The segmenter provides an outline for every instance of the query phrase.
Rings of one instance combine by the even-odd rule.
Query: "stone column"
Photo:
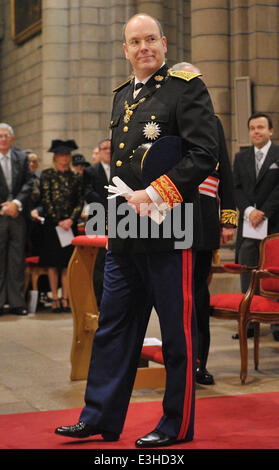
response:
[[[168,43],[167,61],[170,66],[174,65],[175,63],[185,61],[190,62],[191,52],[191,42],[190,29],[191,25],[190,18],[190,0],[177,0],[174,2],[165,2],[164,11],[164,20],[163,18],[164,31],[167,37]]]
[[[76,139],[80,151],[90,163],[93,149],[101,139],[108,136],[108,116],[109,100],[107,94],[107,83],[109,71],[108,49],[109,45],[108,38],[108,29],[109,3],[101,0],[71,0],[71,5],[69,13],[69,75],[68,130]]]
[[[247,76],[250,77],[252,85],[251,91],[253,108],[251,112],[265,112],[271,115],[275,131],[273,141],[278,141],[279,133],[279,100],[278,96],[279,76],[278,50],[279,36],[278,22],[279,8],[277,0],[269,1],[265,0],[259,4],[251,0],[233,0],[231,8],[231,65],[232,87],[232,104],[233,114],[235,113],[234,78]],[[233,119],[232,127],[233,139],[233,144],[235,151],[239,150],[236,133],[235,124],[235,119]]]
[[[192,0],[191,5],[191,24],[192,46],[192,63],[200,68],[205,82],[208,87],[216,113],[220,118],[223,124],[226,137],[229,142],[231,140],[230,123],[231,119],[230,110],[230,76],[229,72],[230,68],[230,47],[229,24],[229,0]],[[230,149],[229,143],[227,148]]]
[[[136,1],[137,9],[137,13],[139,13],[143,12],[148,14],[156,18],[159,22],[163,22],[163,16],[164,12],[163,5],[163,0],[151,0],[153,1],[147,0],[138,0]]]
[[[273,141],[279,139],[279,66],[278,55],[279,33],[279,5],[277,0],[270,1],[256,2],[249,0],[249,34],[248,38],[249,50],[249,74],[251,78],[253,86],[253,103],[255,112],[264,112],[268,114],[272,117],[275,132]]]
[[[84,154],[85,158],[90,162],[93,149],[100,140],[108,136],[112,91],[110,80],[111,72],[111,47],[110,34],[115,25],[111,23],[112,14],[111,9],[111,1],[95,0],[59,0],[59,4],[54,0],[43,0],[43,61],[42,65],[43,87],[43,132],[44,166],[48,166],[53,158],[46,151],[51,140],[56,138],[67,139],[75,139],[79,147],[78,151]]]
[[[131,71],[129,62],[125,58],[123,47],[124,38],[123,35],[123,27],[130,17],[138,12],[137,9],[137,2],[131,2],[131,0],[120,0],[116,5],[114,0],[110,0],[110,12],[109,29],[108,31],[110,40],[108,52],[110,63],[110,75],[108,92],[110,95],[112,101],[113,95],[112,90],[117,86],[126,81]]]
[[[1,74],[2,64],[1,62],[2,58],[2,51],[1,42],[4,37],[4,16],[3,14],[0,18],[0,102],[1,104],[2,86]],[[0,0],[0,11],[3,12],[3,0]],[[1,116],[2,116],[1,109],[1,105],[0,108],[0,122],[2,121]]]
[[[43,163],[42,168],[50,166],[52,159],[52,154],[46,153],[49,147],[52,139],[67,139],[67,118],[68,72],[68,0],[60,0],[58,5],[54,0],[43,0],[42,7],[43,24],[42,37],[42,126],[43,132],[42,137]]]

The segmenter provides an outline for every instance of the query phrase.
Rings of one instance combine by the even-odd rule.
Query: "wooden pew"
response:
[[[100,247],[105,247],[107,242],[107,236],[92,236],[80,235],[74,238],[72,242],[75,248],[69,263],[67,272],[69,289],[69,296],[73,318],[73,336],[71,354],[71,380],[82,380],[87,378],[88,371],[91,355],[92,346],[95,332],[98,326],[98,318],[99,314],[95,296],[93,282],[94,268],[97,254]],[[143,356],[139,364],[138,370],[134,386],[134,389],[139,389],[150,388],[148,389],[163,388],[165,385],[165,369],[161,361],[155,361],[150,357]],[[160,363],[158,367],[149,367],[149,360]]]
[[[93,284],[94,267],[99,248],[106,246],[107,240],[107,236],[93,236],[79,235],[73,239],[72,243],[75,248],[68,266],[67,272],[69,291],[69,297],[73,318],[73,336],[71,354],[71,380],[81,380],[87,378],[88,370],[91,354],[93,338],[98,325],[98,309]]]

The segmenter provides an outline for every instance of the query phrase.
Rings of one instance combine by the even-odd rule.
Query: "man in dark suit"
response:
[[[32,176],[29,167],[28,157],[20,150],[11,146],[14,138],[14,133],[12,127],[3,122],[0,126],[0,204],[1,208],[0,217],[0,310],[2,314],[6,301],[9,305],[11,314],[26,315],[27,311],[25,307],[23,292],[25,267],[25,237],[26,225],[24,215],[24,208],[32,189]]]
[[[210,274],[213,256],[214,251],[220,247],[220,240],[223,245],[233,238],[237,222],[237,215],[234,198],[233,175],[226,144],[224,132],[222,124],[219,118],[215,115],[218,135],[218,162],[216,168],[206,180],[199,186],[201,208],[204,231],[203,246],[197,250],[196,256],[195,273],[195,298],[199,341],[198,342],[198,357],[199,363],[197,368],[196,379],[197,383],[205,385],[210,385],[214,384],[214,379],[212,374],[206,369],[210,345],[210,294],[208,284],[208,279]],[[197,67],[190,63],[183,62],[174,65],[171,70],[183,70],[192,72],[201,73]]]
[[[83,178],[84,192],[84,196],[87,203],[89,204],[93,202],[100,202],[107,210],[107,198],[108,192],[105,188],[108,184],[110,177],[110,168],[111,148],[111,144],[110,139],[105,139],[100,142],[98,146],[99,150],[99,162],[98,162],[84,170]]]
[[[79,423],[73,426],[63,426],[56,429],[56,434],[73,437],[87,437],[94,434],[102,434],[105,439],[116,440],[122,431],[150,314],[154,305],[159,318],[162,336],[162,348],[167,377],[162,417],[154,430],[136,441],[136,446],[141,448],[167,446],[183,441],[192,441],[194,433],[195,381],[197,346],[197,337],[193,285],[193,272],[196,246],[200,229],[198,186],[217,165],[217,140],[213,107],[206,87],[197,74],[170,71],[165,63],[167,41],[157,20],[146,14],[139,14],[132,17],[125,26],[124,52],[133,69],[134,76],[116,89],[111,119],[112,139],[111,164],[111,177],[118,176],[135,192],[128,199],[128,205],[124,197],[117,198],[117,228],[124,227],[127,209],[134,210],[134,226],[139,227],[141,206],[152,203],[158,205],[164,202],[173,218],[177,207],[185,215],[187,227],[194,225],[194,247],[177,248],[174,229],[170,238],[165,237],[160,225],[159,237],[152,237],[150,230],[147,237],[124,236],[117,229],[114,237],[110,232],[110,210],[109,215],[109,242],[105,265],[104,290],[100,311],[99,327],[95,334],[85,396],[85,406],[82,411]],[[183,140],[183,158],[168,170],[162,170],[146,187],[131,166],[137,148],[143,144],[165,142],[164,137],[177,137]],[[185,202],[194,207],[194,221],[185,212]]]
[[[110,139],[103,139],[98,145],[99,162],[85,169],[83,175],[84,197],[87,204],[94,203],[101,203],[107,213],[107,198],[108,192],[105,186],[107,186],[110,178],[110,169],[111,147]],[[105,258],[106,248],[99,248],[98,254],[96,259],[94,271],[94,289],[98,308],[100,305],[102,296]]]
[[[267,234],[275,233],[279,231],[279,219],[278,215],[279,207],[279,147],[270,140],[273,134],[273,126],[271,118],[267,115],[263,113],[257,113],[250,116],[248,124],[250,138],[253,145],[247,149],[237,153],[235,157],[233,170],[236,202],[239,212],[239,225],[237,234],[236,251],[236,262],[250,266],[257,266],[259,259],[259,249],[260,239],[247,237],[243,236],[243,227],[245,223],[245,218],[252,228],[258,228],[267,218]],[[245,273],[241,275],[241,286],[242,292],[246,292],[249,285],[250,275]],[[253,329],[249,328],[247,334],[249,336],[253,336]],[[279,338],[278,332],[274,330],[274,335],[275,339]]]

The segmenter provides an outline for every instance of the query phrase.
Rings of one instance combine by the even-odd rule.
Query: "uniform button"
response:
[[[124,132],[128,132],[129,129],[128,126],[124,126],[123,130]]]
[[[118,167],[122,166],[122,161],[120,160],[119,159],[116,163],[117,168]]]
[[[155,115],[151,115],[151,119],[153,120],[157,118],[156,117]]]
[[[123,142],[119,144],[119,148],[122,149],[126,146],[125,145]]]

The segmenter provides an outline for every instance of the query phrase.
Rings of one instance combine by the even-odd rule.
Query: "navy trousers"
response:
[[[163,415],[155,428],[180,440],[192,440],[194,432],[195,388],[195,376],[197,352],[197,331],[193,293],[194,289],[193,282],[194,258],[192,250],[179,250],[165,253],[116,255],[108,251],[106,255],[103,296],[100,309],[99,326],[95,334],[85,396],[85,404],[79,420],[90,424],[100,430],[121,433],[124,424],[147,326],[153,306],[158,314],[162,338],[162,348],[167,377],[163,405]]]

